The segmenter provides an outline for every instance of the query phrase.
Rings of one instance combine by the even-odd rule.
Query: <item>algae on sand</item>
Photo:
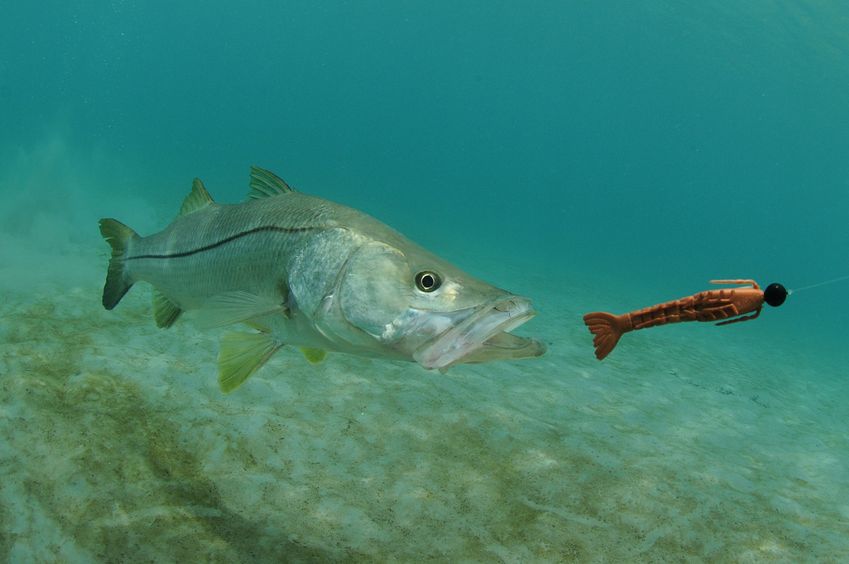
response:
[[[404,364],[333,355],[316,367],[291,350],[233,395],[220,395],[214,376],[215,338],[184,322],[166,331],[155,329],[144,292],[129,296],[122,311],[103,313],[96,284],[13,298],[0,305],[0,416],[3,422],[0,461],[5,478],[0,484],[0,557],[9,560],[156,560],[179,557],[217,561],[307,561],[465,558],[471,560],[702,559],[800,559],[814,554],[827,558],[845,548],[847,511],[831,495],[847,484],[837,471],[845,438],[823,418],[841,407],[773,364],[770,377],[752,371],[758,363],[740,360],[721,375],[708,352],[693,351],[686,343],[664,366],[650,348],[627,350],[630,359],[644,355],[645,364],[614,361],[599,368],[584,348],[565,342],[537,363],[470,366],[449,375],[434,375]],[[574,314],[566,309],[540,319],[551,335]],[[658,344],[676,352],[674,339]],[[806,393],[810,408],[797,405]]]

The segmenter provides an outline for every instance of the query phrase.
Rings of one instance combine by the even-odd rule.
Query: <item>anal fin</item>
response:
[[[153,289],[153,306],[156,325],[161,328],[168,328],[175,322],[183,311],[158,290]]]
[[[231,333],[224,336],[221,340],[218,359],[219,369],[219,385],[222,392],[228,393],[238,388],[249,377],[266,363],[283,344],[279,342],[269,333],[259,332],[261,333]]]

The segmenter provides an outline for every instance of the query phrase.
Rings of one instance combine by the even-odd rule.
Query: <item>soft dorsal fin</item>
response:
[[[202,182],[199,178],[194,178],[191,192],[187,195],[182,204],[179,214],[181,216],[188,214],[203,208],[214,202]]]
[[[294,191],[286,182],[271,172],[265,169],[252,165],[250,175],[250,191],[248,195],[248,199],[258,199],[286,194]]]

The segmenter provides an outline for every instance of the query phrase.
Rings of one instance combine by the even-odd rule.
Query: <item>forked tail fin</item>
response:
[[[125,273],[125,255],[129,241],[138,236],[134,230],[114,219],[104,218],[99,221],[100,230],[102,235],[112,248],[112,254],[108,267],[107,276],[102,299],[103,306],[108,310],[113,309],[134,283]]]
[[[600,360],[604,359],[613,349],[618,342],[623,332],[617,316],[604,312],[594,312],[584,315],[583,320],[590,330],[594,335],[593,343],[595,348],[595,355]]]

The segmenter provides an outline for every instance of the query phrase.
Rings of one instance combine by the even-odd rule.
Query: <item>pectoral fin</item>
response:
[[[285,304],[285,296],[279,299],[256,295],[245,291],[234,291],[215,296],[206,302],[203,308],[198,311],[198,323],[202,326],[208,328],[220,327],[247,321],[260,316],[275,313],[280,313],[288,318],[288,310]]]
[[[218,359],[219,365],[219,381],[220,389],[225,393],[231,392],[240,386],[247,378],[264,365],[283,344],[277,341],[269,333],[232,333],[224,336],[221,340]]]

